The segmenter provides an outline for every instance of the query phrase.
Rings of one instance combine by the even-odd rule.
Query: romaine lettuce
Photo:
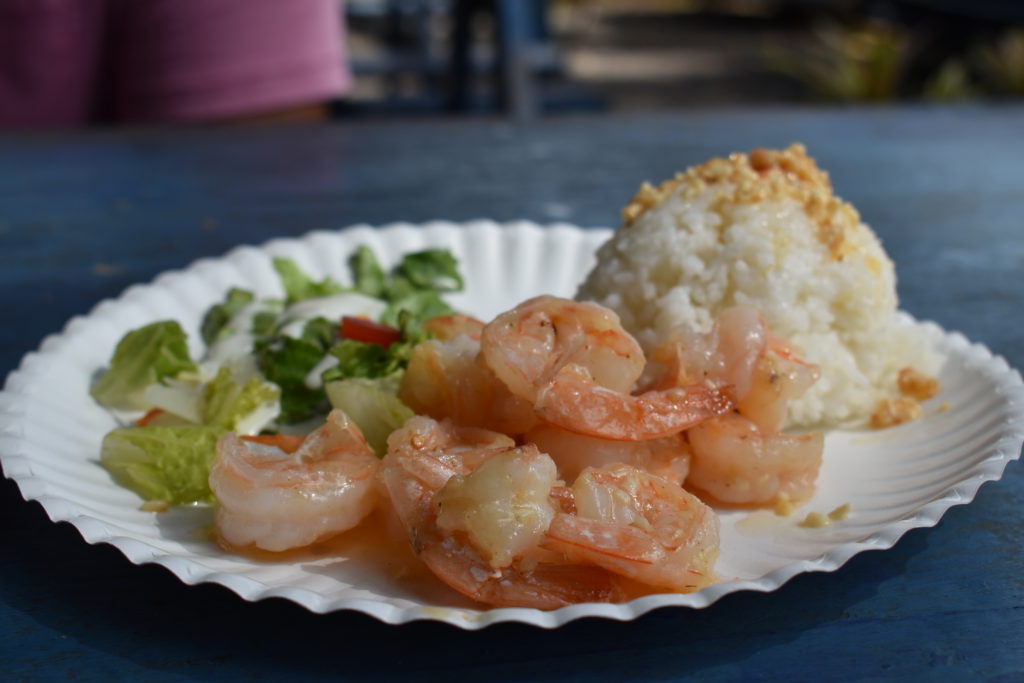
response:
[[[229,367],[222,365],[215,378],[206,384],[202,400],[202,420],[204,424],[216,426],[242,434],[253,434],[258,432],[276,417],[280,411],[279,400],[281,392],[278,386],[264,381],[259,376],[252,376],[247,379],[236,378]]]
[[[395,430],[402,426],[415,413],[396,396],[397,387],[400,375],[396,375],[374,379],[366,378],[352,378],[328,382],[325,386],[326,393],[333,407],[341,409],[357,424],[369,444],[380,458],[387,452],[387,437]]]
[[[161,383],[155,383],[148,386],[144,392],[144,400],[147,405],[173,415],[187,422],[198,424],[203,422],[201,407],[201,402],[204,391],[204,384],[200,376],[192,373],[183,373],[175,378],[167,378]]]
[[[196,367],[190,358],[185,333],[176,321],[159,321],[127,333],[117,345],[108,368],[93,386],[90,393],[100,404],[112,408],[127,410],[145,409],[144,392],[147,386],[186,371],[195,371]]]
[[[208,485],[210,468],[215,457],[217,440],[227,430],[214,426],[149,426],[117,429],[107,434],[102,441],[100,463],[110,473],[117,483],[137,493],[145,500],[161,500],[173,505],[213,502],[214,496]]]

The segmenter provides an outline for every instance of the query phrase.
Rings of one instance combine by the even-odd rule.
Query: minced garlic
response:
[[[859,230],[860,216],[852,205],[835,196],[828,173],[820,169],[802,144],[796,143],[784,150],[755,149],[748,154],[734,153],[725,158],[714,158],[700,165],[692,167],[655,187],[645,182],[622,211],[624,226],[628,226],[649,210],[661,204],[680,188],[684,198],[691,198],[703,192],[711,185],[723,189],[718,203],[736,205],[791,198],[802,204],[807,215],[816,223],[818,240],[827,247],[832,258],[838,261],[857,249],[856,242],[846,238]]]
[[[914,398],[899,397],[881,399],[877,404],[875,410],[871,416],[871,427],[877,429],[887,428],[922,417],[923,410],[920,404]]]
[[[901,394],[922,401],[934,397],[940,392],[940,382],[935,378],[927,375],[911,367],[905,367],[898,372],[897,386]]]
[[[806,516],[798,525],[806,528],[823,528],[828,526],[835,522],[842,521],[849,517],[851,506],[848,502],[837,507],[828,513],[814,512],[810,512]]]

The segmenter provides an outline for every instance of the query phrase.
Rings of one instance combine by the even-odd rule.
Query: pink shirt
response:
[[[330,100],[346,92],[350,85],[342,32],[343,13],[339,0],[0,0],[0,127],[45,127],[82,125],[97,122],[125,122],[148,123],[217,119],[257,114]]]

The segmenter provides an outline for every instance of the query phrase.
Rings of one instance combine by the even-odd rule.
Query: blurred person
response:
[[[0,127],[30,128],[79,126],[100,123],[162,123],[192,121],[314,120],[326,117],[329,101],[347,92],[352,81],[346,65],[341,0],[0,0]]]

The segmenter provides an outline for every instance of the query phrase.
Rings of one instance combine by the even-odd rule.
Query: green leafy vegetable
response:
[[[402,296],[392,299],[381,317],[383,323],[401,327],[400,322],[402,313],[409,315],[410,324],[415,327],[419,327],[425,320],[438,316],[451,314],[455,312],[450,306],[441,299],[438,292],[431,290],[422,290],[420,291],[412,291]]]
[[[409,312],[403,310],[398,313],[397,325],[401,335],[400,341],[389,348],[391,354],[402,368],[405,368],[415,346],[431,336],[422,328],[422,323],[426,318],[416,316]],[[439,313],[435,315],[443,315]]]
[[[290,259],[276,256],[273,260],[273,265],[279,276],[287,298],[287,305],[307,299],[332,295],[344,291],[343,287],[329,278],[319,281],[315,281],[307,275]]]
[[[440,249],[430,249],[405,255],[397,270],[397,275],[407,278],[415,288],[435,290],[439,292],[450,291],[461,291],[464,285],[463,279],[459,273],[456,259],[448,250]]]
[[[279,315],[277,311],[269,310],[257,312],[253,317],[250,332],[255,337],[267,337],[272,335],[276,330]]]
[[[258,431],[278,415],[279,410],[278,403],[281,392],[280,388],[253,376],[243,382],[238,381],[227,366],[222,366],[218,372],[217,376],[207,384],[204,390],[202,415],[204,424],[213,425],[241,433],[252,433]]]
[[[305,378],[323,357],[324,352],[318,345],[298,339],[287,337],[280,337],[268,342],[257,343],[256,353],[258,366],[263,375],[270,381],[278,385],[281,390],[281,413],[279,419],[286,424],[298,422],[313,416],[321,406],[324,400],[322,389],[311,389],[305,385]]]
[[[326,399],[322,388],[311,388],[306,385],[306,377],[325,356],[329,347],[336,341],[337,326],[323,318],[316,318],[307,322],[300,337],[294,338],[282,335],[268,339],[257,340],[255,351],[258,367],[266,379],[280,386],[281,412],[279,418],[281,422],[288,424],[302,421],[314,416],[323,406]]]
[[[357,248],[348,260],[354,286],[347,290],[329,278],[317,282],[301,271],[292,260],[279,257],[274,259],[274,264],[286,292],[288,304],[312,298],[352,291],[386,301],[389,305],[379,321],[396,326],[400,311],[409,311],[418,324],[431,317],[450,314],[455,311],[441,299],[441,293],[462,290],[464,281],[458,270],[457,259],[446,249],[429,249],[406,255],[391,274],[386,273],[371,249],[364,245]]]
[[[159,409],[166,414],[175,416],[187,423],[199,424],[203,423],[201,404],[205,386],[202,379],[199,375],[192,373],[183,373],[174,378],[166,378],[160,383],[149,384],[144,393],[144,399],[147,406]]]
[[[329,353],[338,359],[338,364],[322,373],[324,383],[350,377],[375,378],[393,377],[405,368],[415,345],[429,337],[420,327],[420,321],[407,311],[398,311],[396,323],[401,335],[399,340],[386,348],[378,344],[361,342],[350,339],[345,339],[329,349]]]
[[[102,441],[100,462],[110,473],[117,483],[135,492],[146,500],[160,500],[176,505],[215,501],[208,483],[210,470],[216,451],[216,443],[225,430],[212,426],[153,426],[118,429],[107,434]]]
[[[331,346],[337,339],[339,328],[339,321],[333,322],[323,317],[318,317],[310,320],[305,323],[301,336],[302,340],[316,345],[325,350]]]
[[[387,277],[384,271],[372,250],[361,244],[349,259],[349,264],[352,274],[355,290],[362,293],[375,298],[383,298],[387,284]]]
[[[145,387],[168,377],[173,377],[184,371],[195,371],[196,367],[190,358],[185,333],[176,321],[160,321],[130,332],[123,337],[116,347],[109,367],[92,387],[90,393],[100,404],[112,408],[128,410],[147,408],[143,395]]]
[[[256,372],[250,360],[227,362],[212,380],[204,381],[189,356],[187,340],[179,323],[164,320],[128,333],[116,347],[108,369],[94,385],[90,393],[104,406],[128,410],[161,407],[154,424],[111,431],[102,441],[101,462],[117,482],[148,500],[177,505],[215,500],[207,482],[219,437],[230,430],[251,434],[275,419],[284,424],[299,422],[325,411],[329,403],[344,410],[358,425],[379,456],[385,452],[387,436],[414,414],[395,394],[413,347],[427,336],[420,325],[426,318],[453,313],[440,294],[464,287],[455,258],[446,250],[432,249],[407,255],[389,274],[368,247],[359,247],[349,260],[354,285],[347,289],[329,278],[314,280],[288,258],[273,259],[287,299],[260,301],[249,321],[238,323],[239,313],[256,303],[253,292],[232,288],[222,301],[209,309],[201,322],[201,337],[208,346],[236,333],[251,333]],[[292,337],[295,322],[305,319],[300,307],[282,316],[283,308],[293,303],[346,292],[359,293],[385,303],[381,321],[395,326],[402,332],[397,342],[392,332],[386,345],[339,339],[339,321],[320,317],[305,322],[298,337]],[[337,366],[322,374],[325,385],[312,388],[305,381],[329,353],[339,360]],[[305,308],[315,312],[319,302]]]
[[[367,378],[353,378],[329,382],[324,386],[331,405],[344,411],[359,427],[367,441],[380,458],[387,452],[387,437],[396,429],[402,426],[415,413],[396,396],[400,374],[393,374],[387,377],[373,379]]]
[[[211,307],[206,313],[201,324],[201,336],[206,345],[211,345],[223,335],[232,317],[255,299],[252,292],[236,288],[232,288],[228,293],[224,301]]]
[[[377,344],[361,342],[346,338],[330,349],[330,354],[336,357],[340,363],[325,372],[323,378],[325,382],[348,377],[376,378],[386,376],[400,369],[399,363],[392,355],[389,349]]]
[[[398,326],[400,314],[404,311],[411,315],[412,324],[417,327],[424,321],[432,317],[451,314],[455,311],[441,299],[441,292],[462,290],[464,284],[453,255],[446,250],[432,249],[406,255],[386,285],[384,297],[388,302],[388,306],[381,318],[381,322]]]

